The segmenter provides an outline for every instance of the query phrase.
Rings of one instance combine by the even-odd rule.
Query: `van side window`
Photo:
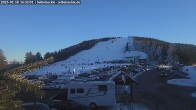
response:
[[[84,89],[82,88],[78,88],[77,91],[77,93],[84,93]]]
[[[70,92],[71,94],[75,94],[75,89],[71,89]]]
[[[99,85],[98,88],[99,91],[107,91],[107,85]]]

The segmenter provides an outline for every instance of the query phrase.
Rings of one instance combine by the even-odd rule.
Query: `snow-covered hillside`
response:
[[[125,45],[128,41],[127,38],[123,38],[119,39],[115,39],[104,42],[99,43],[91,49],[89,50],[84,51],[79,53],[74,56],[73,56],[66,61],[67,62],[84,63],[84,62],[93,63],[96,61],[102,62],[103,61],[120,60],[123,58],[124,54],[123,54],[125,50]]]
[[[41,68],[42,69],[32,71],[30,74],[42,75],[51,73],[55,74],[59,74],[76,73],[78,74],[82,72],[83,71],[87,71],[92,69],[99,68],[106,66],[110,66],[115,65],[117,64],[111,64],[103,63],[104,61],[123,60],[126,55],[127,57],[127,52],[125,56],[125,47],[128,42],[130,45],[133,44],[133,40],[130,36],[129,38],[119,38],[110,40],[103,42],[97,43],[95,46],[88,50],[82,51],[73,56],[72,56],[66,60],[52,64],[48,66]],[[137,56],[141,58],[146,58],[147,56],[145,53],[137,51],[129,51],[129,53],[128,53],[131,57],[133,56]]]

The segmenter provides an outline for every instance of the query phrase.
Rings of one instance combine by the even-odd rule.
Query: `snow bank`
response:
[[[130,104],[118,104],[114,107],[107,110],[150,110],[150,109],[142,104],[134,103]]]
[[[167,81],[168,84],[172,84],[176,85],[185,86],[196,87],[196,81],[195,81],[188,79],[172,79]]]
[[[191,79],[172,79],[167,81],[168,84],[172,84],[176,85],[185,86],[196,87],[196,67],[194,66],[188,66],[184,67],[182,71],[183,71],[188,73],[188,77]]]
[[[171,84],[183,86],[196,87],[196,67],[194,66],[188,66],[184,67],[182,71],[185,72],[189,73],[188,74],[188,77],[191,79],[172,79],[167,81],[168,84]],[[196,92],[194,92],[193,94],[192,92],[192,97],[195,97],[196,99]]]

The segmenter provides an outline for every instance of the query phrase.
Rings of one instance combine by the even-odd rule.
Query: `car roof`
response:
[[[49,110],[49,108],[46,104],[37,102],[36,103],[32,102],[30,103],[23,103],[22,106],[24,108],[33,108],[35,103],[36,104],[36,108],[37,107],[41,110]]]

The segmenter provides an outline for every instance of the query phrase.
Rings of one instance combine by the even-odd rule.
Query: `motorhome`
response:
[[[61,88],[65,90],[67,90],[67,99],[76,101],[77,102],[84,105],[88,106],[92,109],[93,109],[100,106],[114,106],[116,104],[115,91],[115,83],[111,81],[93,81],[91,82],[80,82],[71,83],[67,85],[62,86]]]

